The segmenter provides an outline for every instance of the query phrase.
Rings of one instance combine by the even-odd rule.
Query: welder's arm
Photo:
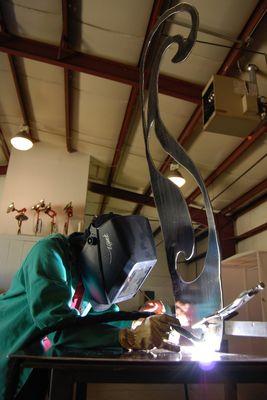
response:
[[[26,293],[30,310],[33,320],[38,328],[42,330],[63,320],[70,319],[75,320],[78,315],[78,311],[70,307],[72,295],[70,286],[68,280],[66,269],[66,255],[57,242],[51,239],[48,244],[40,242],[36,245],[27,260],[28,268],[25,268],[24,274],[25,288]]]
[[[82,326],[76,326],[70,327],[59,332],[49,335],[49,339],[52,341],[53,345],[59,346],[67,346],[74,347],[78,349],[87,349],[99,347],[120,347],[119,336],[120,330],[117,328],[105,323],[94,324],[96,325]]]

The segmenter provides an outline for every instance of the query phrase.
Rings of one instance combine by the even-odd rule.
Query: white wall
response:
[[[237,219],[236,224],[236,235],[240,235],[262,224],[267,222],[267,201],[256,208],[241,216]],[[243,240],[237,244],[237,252],[240,253],[248,251],[258,250],[262,250],[267,251],[267,231],[265,231],[244,240]]]
[[[35,212],[30,208],[42,198],[47,203],[52,202],[52,207],[57,213],[57,221],[59,232],[63,232],[64,223],[66,218],[63,209],[68,202],[72,201],[74,212],[74,216],[70,225],[70,232],[77,229],[79,221],[82,221],[84,217],[84,210],[86,199],[88,181],[89,161],[89,156],[76,152],[71,154],[67,153],[66,149],[60,148],[43,143],[36,143],[31,150],[24,152],[13,149],[12,150],[4,188],[1,198],[0,209],[0,233],[5,234],[16,234],[17,230],[17,222],[15,219],[15,212],[7,214],[6,211],[9,204],[13,201],[17,209],[27,208],[27,215],[30,219],[22,224],[22,233],[30,235],[34,233],[33,229],[35,218]],[[42,213],[43,227],[41,236],[47,235],[50,231],[50,224],[51,220],[48,215]]]

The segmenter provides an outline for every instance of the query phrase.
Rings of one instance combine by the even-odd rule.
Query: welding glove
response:
[[[161,315],[155,315],[145,318],[140,325],[134,328],[128,329],[128,328],[120,330],[119,335],[119,341],[122,347],[128,350],[132,349],[135,350],[147,350],[155,348],[162,348],[177,352],[180,350],[179,346],[168,341],[169,335],[172,329],[172,325],[177,325],[178,323],[177,319],[168,315],[165,314]]]

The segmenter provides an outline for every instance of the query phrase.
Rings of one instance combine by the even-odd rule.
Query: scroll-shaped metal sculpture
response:
[[[189,54],[195,42],[198,29],[198,11],[187,3],[181,3],[166,11],[158,20],[150,34],[145,45],[140,70],[142,116],[146,155],[150,173],[151,183],[160,221],[165,244],[168,265],[173,285],[175,300],[191,304],[193,312],[191,316],[191,325],[214,312],[222,307],[222,295],[220,277],[220,254],[213,213],[208,194],[203,180],[198,170],[183,148],[168,132],[160,115],[158,100],[158,81],[160,61],[163,55],[170,45],[174,44],[178,45],[178,49],[171,62],[175,63],[185,60]],[[149,148],[149,139],[153,126],[157,138],[164,150],[193,176],[202,192],[207,216],[209,234],[208,239],[208,247],[203,270],[195,280],[190,282],[184,281],[176,267],[179,253],[183,253],[187,261],[194,254],[194,232],[188,208],[186,202],[178,188],[158,171],[153,162]],[[166,37],[159,46],[154,59],[149,81],[147,110],[145,110],[145,87],[144,83],[145,61],[148,50],[154,35],[162,23],[175,14],[180,12],[190,14],[192,26],[187,39],[180,35]],[[209,332],[209,341],[213,341],[213,347],[219,349],[222,335],[222,324],[218,323],[214,328],[214,333]]]

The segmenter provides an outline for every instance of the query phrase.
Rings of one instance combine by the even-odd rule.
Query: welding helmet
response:
[[[95,310],[104,310],[109,308],[113,304],[130,299],[136,294],[138,290],[157,261],[154,240],[149,222],[145,217],[136,215],[124,216],[110,213],[102,215],[94,220],[85,233],[85,237],[86,241],[79,258],[79,263],[83,282],[86,291]]]

